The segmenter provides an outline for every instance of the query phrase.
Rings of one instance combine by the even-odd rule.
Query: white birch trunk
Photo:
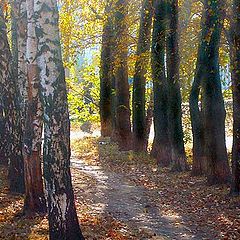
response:
[[[61,51],[58,21],[58,9],[56,0],[35,0],[35,13],[38,17],[37,22],[38,50],[38,56],[37,60],[40,71],[41,90],[44,113],[44,172],[46,187],[48,195],[48,203],[49,223],[50,239],[61,239],[65,240],[69,239],[84,239],[79,226],[74,200],[74,196],[72,186],[70,170],[70,128],[65,77]]]

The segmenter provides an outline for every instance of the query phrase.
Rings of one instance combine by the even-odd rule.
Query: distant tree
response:
[[[171,144],[169,134],[168,109],[168,84],[166,75],[165,62],[166,37],[167,23],[167,5],[165,0],[156,0],[154,4],[153,33],[152,34],[152,71],[153,83],[154,105],[153,119],[154,123],[154,130],[155,134],[152,148],[151,155],[156,158],[159,165],[162,166],[169,166],[171,162]]]
[[[147,147],[148,146],[150,133],[153,119],[153,92],[151,92],[150,95],[150,99],[146,113],[146,124],[145,129],[146,127],[145,134],[145,141],[144,145]]]
[[[146,97],[145,94],[146,76],[149,59],[151,40],[152,18],[152,0],[143,0],[142,3],[141,17],[140,24],[138,41],[137,50],[136,54],[137,58],[135,66],[135,72],[133,82],[133,114],[133,148],[135,152],[147,151],[146,138],[147,131],[146,126],[146,118],[145,101]]]
[[[113,56],[112,50],[113,38],[113,34],[112,13],[111,15],[112,5],[113,5],[111,1],[107,1],[105,10],[106,20],[104,24],[102,38],[101,60],[100,75],[100,108],[101,130],[101,135],[105,137],[107,136],[111,136],[113,130],[112,127],[112,88],[113,66]]]
[[[0,46],[2,46],[0,50],[1,54],[0,65],[0,81],[1,87],[1,94],[5,93],[3,92],[2,91],[4,90],[6,91],[7,89],[2,88],[4,85],[4,83],[8,81],[9,69],[10,53],[11,52],[4,49],[4,45],[8,45],[8,43],[6,37],[6,27],[3,9],[3,5],[0,5],[0,32],[1,30],[0,43],[5,43]],[[8,160],[9,162],[8,155],[8,150],[7,148],[8,144],[8,140],[7,136],[9,132],[7,128],[7,117],[5,113],[6,109],[5,108],[5,102],[3,98],[3,95],[1,95],[0,109],[0,139],[1,137],[0,146],[0,163],[6,165],[8,165]]]
[[[202,93],[202,123],[192,123],[195,136],[194,140],[198,140],[197,144],[202,144],[202,126],[204,130],[204,158],[206,158],[207,174],[209,184],[225,183],[229,181],[230,173],[225,141],[225,112],[219,70],[219,48],[224,15],[224,5],[223,1],[217,0],[204,0],[204,8],[202,30],[199,49],[197,72],[195,77],[194,90],[191,97],[192,111],[192,117],[196,116],[195,120],[199,121],[200,119],[198,105],[198,95],[199,93],[197,87],[200,80]],[[195,141],[194,146],[195,154],[201,154],[199,159],[199,155],[195,155],[194,159],[196,161],[202,161],[202,149],[199,153]],[[196,173],[203,171],[203,163],[195,162],[194,167]]]
[[[115,79],[116,99],[116,135],[117,141],[119,145],[120,150],[130,150],[132,147],[132,138],[130,116],[130,105],[129,101],[130,97],[128,77],[128,60],[127,23],[127,16],[128,2],[125,0],[117,0],[115,7],[115,45],[115,58],[114,75]]]
[[[26,58],[27,64],[28,96],[28,103],[26,117],[26,124],[24,130],[23,149],[24,163],[25,185],[25,196],[24,209],[25,213],[30,214],[37,212],[44,213],[46,212],[46,203],[43,188],[43,184],[41,164],[41,156],[42,134],[43,123],[42,119],[43,115],[43,111],[42,106],[40,100],[40,91],[39,70],[36,62],[37,54],[37,45],[38,43],[36,33],[36,19],[34,13],[34,0],[26,0],[27,12],[27,47]]]
[[[13,63],[7,36],[7,32],[3,10],[3,2],[0,3],[0,70],[0,107],[0,121],[2,124],[4,136],[0,136],[8,141],[1,141],[0,149],[4,148],[3,152],[6,158],[9,163],[9,172],[10,192],[24,193],[24,171],[23,167],[22,144],[22,136],[20,116],[20,111],[18,99],[18,94],[16,86],[17,79],[15,78],[14,71],[15,71]],[[2,134],[2,128],[1,131]]]
[[[70,169],[70,127],[66,85],[64,68],[62,60],[58,20],[59,20],[57,0],[34,0],[34,8],[37,20],[36,34],[38,38],[38,53],[37,62],[40,69],[41,96],[44,112],[44,149],[43,153],[44,169],[44,175],[47,193],[49,228],[50,240],[64,239],[68,240],[73,239],[84,239],[79,226],[74,199]]]
[[[233,176],[231,188],[231,194],[236,195],[240,195],[240,14],[239,16],[240,10],[240,0],[233,0],[233,15],[231,25],[230,35],[231,53],[232,76],[233,92],[233,138],[232,161],[232,172]]]
[[[172,160],[172,170],[177,171],[184,171],[188,169],[188,164],[187,166],[184,144],[183,136],[182,119],[182,112],[181,103],[182,103],[180,87],[179,78],[180,57],[179,56],[179,20],[178,0],[170,0],[167,7],[168,13],[168,28],[166,41],[167,71],[167,75],[169,94],[168,98],[169,130],[170,140],[171,144]]]
[[[204,63],[206,60],[206,50],[205,52],[207,42],[203,40],[207,37],[206,36],[207,32],[202,30],[206,27],[205,25],[206,23],[205,15],[203,15],[201,25],[202,31],[201,38],[201,43],[198,49],[198,57],[196,65],[195,75],[190,94],[189,102],[191,122],[193,138],[193,161],[191,174],[194,176],[198,176],[200,175],[207,174],[207,164],[206,159],[204,156],[204,137],[203,116],[202,109],[199,105],[201,94],[201,83],[205,75],[204,67]]]

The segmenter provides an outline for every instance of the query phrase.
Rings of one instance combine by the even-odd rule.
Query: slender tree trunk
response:
[[[48,210],[49,228],[50,240],[57,240],[61,239],[65,240],[80,239],[84,239],[79,226],[74,199],[70,169],[70,127],[69,114],[67,100],[67,94],[64,69],[62,59],[58,21],[59,18],[58,13],[57,1],[53,0],[34,0],[35,15],[39,18],[37,19],[38,55],[37,61],[40,69],[41,94],[44,113],[44,151],[43,155],[44,161],[44,174],[47,192]]]
[[[149,56],[151,37],[152,15],[152,0],[142,0],[142,8],[140,25],[138,42],[137,51],[137,60],[135,66],[135,72],[133,82],[133,147],[134,151],[138,152],[142,152],[147,151],[146,138],[146,123],[145,100],[145,88],[146,82],[147,64],[149,61]]]
[[[101,135],[104,137],[110,137],[112,133],[112,103],[111,99],[112,91],[112,81],[113,69],[112,54],[113,34],[113,29],[111,15],[110,16],[111,8],[111,4],[108,0],[105,13],[108,17],[104,25],[102,39],[101,61],[100,80],[100,108],[101,130]]]
[[[219,70],[219,49],[221,33],[223,22],[224,8],[225,6],[222,0],[205,0],[204,5],[206,17],[206,27],[205,32],[206,34],[204,39],[201,39],[206,42],[205,55],[205,62],[206,76],[202,82],[203,96],[203,124],[205,132],[205,153],[208,165],[208,183],[210,184],[227,183],[230,179],[230,172],[226,147],[225,134],[225,112]]]
[[[34,0],[26,0],[27,6],[27,17],[28,21],[27,32],[27,51],[26,55],[27,65],[28,91],[28,106],[27,110],[26,123],[24,135],[24,144],[23,148],[24,160],[25,184],[25,188],[26,192],[25,195],[24,210],[27,214],[31,214],[37,212],[43,213],[46,212],[46,204],[43,189],[43,185],[41,165],[41,156],[42,134],[42,117],[43,113],[42,106],[40,100],[40,91],[39,70],[36,62],[37,52],[37,48],[36,25],[36,21],[34,13]]]
[[[114,74],[112,75],[111,84],[112,88],[111,99],[111,109],[112,123],[111,121],[112,127],[111,140],[114,142],[118,141],[117,140],[117,136],[116,131],[117,133],[116,124],[116,82]],[[114,62],[114,59],[112,54],[112,62]]]
[[[10,49],[8,41],[5,21],[2,9],[2,5],[0,4],[0,66],[0,83],[1,109],[1,115],[4,116],[4,125],[5,129],[4,132],[5,134],[4,139],[7,139],[6,145],[4,147],[4,153],[9,162],[9,174],[10,190],[11,192],[22,193],[24,192],[24,177],[23,160],[21,148],[22,144],[21,131],[20,112],[18,104],[16,84],[17,79],[15,77],[14,72],[15,70],[12,61]]]
[[[0,164],[6,165],[7,167],[9,161],[8,156],[8,148],[7,150],[8,142],[8,137],[7,137],[9,132],[7,128],[7,117],[5,111],[5,103],[3,97],[5,95],[1,95],[0,110],[0,140],[1,138],[0,145]],[[10,56],[7,55],[11,53],[9,52],[5,52],[3,46],[5,45],[2,45],[0,49],[1,54],[0,65],[0,78],[1,90],[1,94],[4,94],[4,90],[8,90],[6,89],[2,89],[3,86],[4,88],[4,83],[6,82],[8,77],[7,75],[9,60]],[[6,34],[6,28],[3,10],[1,4],[0,7],[0,32],[3,36],[0,36],[0,43],[8,44],[7,43],[3,43],[8,40],[3,38],[6,37],[2,34]]]
[[[20,94],[19,95],[19,100],[20,106],[22,110],[21,113],[22,117],[23,129],[24,129],[26,110],[26,106],[28,97],[27,88],[27,78],[26,55],[27,33],[27,17],[26,4],[26,0],[19,1],[17,0],[13,0],[12,3],[11,7],[13,8],[12,15],[12,23],[13,21],[12,28],[12,50],[13,54],[14,62],[16,61],[17,71],[18,77],[17,86]]]
[[[152,47],[152,68],[153,82],[154,104],[154,129],[155,133],[153,145],[151,155],[156,158],[160,166],[169,166],[171,159],[171,147],[169,135],[168,112],[168,87],[167,80],[165,72],[165,59],[166,37],[166,24],[167,17],[166,13],[167,9],[166,0],[156,0],[154,6],[154,20],[153,24]]]
[[[233,138],[232,161],[232,171],[233,177],[231,187],[231,194],[236,195],[240,195],[240,68],[239,70],[240,64],[240,15],[239,17],[240,9],[240,0],[233,0],[233,19],[231,25],[231,37],[230,41],[231,49],[231,57],[232,73],[233,95]]]
[[[168,3],[168,20],[167,43],[166,51],[167,57],[167,73],[169,92],[169,98],[168,102],[169,106],[169,126],[170,138],[172,150],[172,170],[177,171],[184,171],[188,170],[188,166],[186,160],[185,150],[184,146],[182,122],[182,112],[181,105],[182,101],[181,96],[179,80],[179,67],[180,63],[179,50],[179,37],[178,30],[179,32],[178,15],[178,0],[169,0]]]
[[[146,116],[146,125],[145,129],[146,127],[145,137],[144,141],[145,141],[144,145],[145,145],[147,149],[148,146],[150,133],[153,119],[153,95],[151,92],[150,101],[147,109]]]
[[[130,97],[128,77],[128,54],[127,31],[127,25],[126,21],[127,7],[128,4],[126,0],[119,0],[116,2],[115,25],[116,29],[115,30],[116,49],[115,62],[115,66],[114,73],[115,71],[116,94],[116,129],[117,141],[119,145],[120,150],[126,151],[132,149],[132,138],[130,118],[130,106],[129,101]]]

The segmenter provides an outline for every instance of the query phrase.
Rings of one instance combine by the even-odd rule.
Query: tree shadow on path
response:
[[[130,181],[128,179],[127,175],[110,171],[101,166],[101,160],[100,164],[96,165],[87,164],[84,160],[73,157],[71,160],[72,167],[81,172],[90,176],[97,181],[95,187],[86,189],[82,192],[84,198],[91,202],[91,207],[100,214],[108,213],[115,219],[127,224],[128,228],[134,231],[147,232],[148,236],[152,236],[152,239],[170,239],[174,240],[201,239],[215,239],[209,232],[199,231],[194,233],[195,229],[191,229],[192,227],[185,224],[184,217],[173,211],[172,212],[171,217],[165,215],[151,198],[156,196],[154,191],[152,191],[142,186],[137,185]],[[100,156],[98,157],[101,159],[101,151],[99,151]]]

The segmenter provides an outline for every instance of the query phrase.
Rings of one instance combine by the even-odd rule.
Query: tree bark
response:
[[[171,145],[169,135],[168,112],[168,85],[166,76],[165,71],[165,59],[166,37],[167,4],[165,0],[156,0],[154,4],[154,13],[152,43],[152,70],[153,82],[154,104],[154,114],[153,112],[154,128],[155,133],[151,155],[158,160],[157,161],[160,166],[169,166],[171,162]]]
[[[16,80],[14,73],[15,69],[12,60],[9,44],[8,42],[6,26],[3,11],[1,3],[0,6],[0,85],[0,94],[1,98],[0,100],[1,112],[0,117],[4,117],[0,121],[3,122],[4,132],[4,138],[2,138],[7,140],[4,146],[0,146],[4,148],[4,153],[9,163],[9,174],[8,174],[10,185],[10,191],[18,193],[24,193],[24,179],[23,158],[21,149],[22,143],[21,132],[20,111],[17,97],[18,95],[16,87]]]
[[[56,240],[61,239],[65,240],[80,239],[84,239],[82,234],[80,228],[75,207],[70,168],[70,127],[69,114],[67,100],[67,94],[64,69],[62,59],[58,20],[59,20],[58,9],[56,0],[34,0],[34,7],[37,18],[37,23],[36,34],[38,38],[38,56],[37,60],[40,71],[41,96],[44,112],[44,151],[43,155],[44,163],[44,175],[47,193],[48,208],[49,230],[50,240]]]
[[[13,63],[16,69],[16,76],[18,80],[17,82],[17,86],[19,93],[19,102],[21,109],[21,121],[24,129],[26,113],[26,108],[28,96],[27,89],[27,73],[26,60],[27,28],[27,17],[26,4],[26,0],[19,1],[17,0],[13,0],[11,3],[12,12],[11,16],[12,20],[12,47]]]
[[[112,133],[112,98],[111,100],[112,94],[112,83],[113,69],[112,54],[113,34],[113,30],[111,14],[111,4],[108,0],[105,10],[105,15],[107,15],[107,19],[104,25],[102,39],[101,59],[100,80],[100,108],[101,130],[101,135],[104,137],[110,137]]]
[[[240,9],[240,0],[233,0],[233,18],[231,24],[230,40],[231,58],[232,71],[233,97],[233,137],[232,160],[232,175],[233,175],[231,187],[231,195],[240,195],[240,68],[239,70],[240,62],[240,15],[239,17]]]
[[[225,4],[219,0],[210,0],[212,1],[205,0],[204,3],[206,26],[202,35],[205,37],[201,39],[206,43],[204,66],[206,70],[206,76],[202,82],[203,98],[203,124],[205,132],[205,154],[208,167],[207,179],[209,184],[216,184],[229,182],[230,178],[230,172],[226,147],[225,134],[225,111],[220,79],[219,68],[219,50],[220,40],[223,23],[224,10]]]
[[[172,170],[177,171],[184,171],[188,170],[188,166],[186,160],[185,150],[184,146],[182,122],[182,112],[181,105],[182,101],[181,96],[179,80],[179,67],[180,63],[179,50],[179,37],[178,30],[179,32],[178,15],[178,0],[169,0],[168,3],[168,20],[167,43],[166,51],[167,59],[167,74],[169,93],[168,104],[169,108],[168,112],[169,116],[169,131],[172,150]]]
[[[151,92],[150,101],[147,109],[146,116],[146,127],[145,138],[144,142],[145,140],[144,146],[145,144],[146,148],[148,148],[149,138],[152,124],[153,118],[153,95]]]
[[[0,6],[0,29],[2,36],[0,36],[0,41],[2,45],[0,49],[1,54],[0,65],[0,78],[1,90],[2,94],[4,94],[4,90],[8,90],[6,89],[2,89],[3,86],[4,88],[4,83],[7,82],[7,78],[8,78],[7,72],[9,67],[8,65],[10,60],[10,51],[6,49],[5,51],[4,47],[3,43],[4,44],[8,45],[7,40],[3,34],[6,34],[6,28],[3,10],[1,4]],[[9,161],[8,156],[8,150],[7,148],[8,144],[8,140],[7,136],[9,132],[8,133],[7,124],[7,117],[5,111],[6,111],[5,107],[5,103],[3,97],[5,95],[1,95],[0,110],[0,140],[1,138],[0,145],[0,164],[7,166]]]
[[[190,95],[189,104],[192,130],[193,138],[193,161],[191,174],[194,176],[207,175],[208,167],[207,160],[205,154],[205,137],[204,132],[205,134],[203,123],[203,119],[202,102],[200,100],[202,81],[206,78],[207,74],[206,63],[208,58],[206,54],[207,45],[207,41],[204,40],[208,37],[207,17],[204,10],[202,17],[201,24],[202,33],[201,31],[200,43],[198,49],[198,55],[194,79],[191,90]],[[201,106],[198,106],[200,102]]]
[[[200,87],[203,75],[203,69],[202,65],[197,62],[197,67],[195,75],[190,94],[189,104],[190,108],[190,113],[192,130],[193,138],[193,161],[191,174],[194,176],[199,176],[205,174],[207,174],[207,165],[206,160],[204,156],[204,130],[203,125],[202,112],[199,108],[199,103]],[[199,48],[199,51],[198,56],[200,56],[201,52],[205,50]]]
[[[135,66],[135,72],[133,80],[133,150],[137,152],[147,152],[146,137],[147,132],[146,126],[146,122],[145,99],[145,88],[146,82],[147,64],[149,61],[149,56],[151,37],[152,15],[152,0],[142,0],[142,6],[141,17],[139,33],[137,51],[137,60]]]
[[[115,64],[114,68],[116,88],[116,134],[117,140],[120,150],[126,151],[132,149],[132,138],[130,118],[130,105],[129,101],[130,97],[129,89],[128,74],[128,55],[127,32],[127,21],[126,23],[127,6],[128,4],[126,0],[119,0],[116,2],[115,25],[116,29],[115,30],[115,39],[116,43],[115,50],[116,48],[115,55]]]
[[[27,110],[25,130],[24,135],[23,147],[25,182],[25,193],[24,212],[28,214],[39,213],[46,213],[46,203],[43,189],[43,185],[41,163],[42,128],[43,125],[42,120],[43,111],[40,99],[40,91],[39,70],[36,62],[37,52],[37,48],[36,25],[36,21],[34,13],[34,0],[26,0],[27,8],[27,18],[28,22],[27,27],[27,51],[26,55],[27,67],[28,93],[28,106]]]

